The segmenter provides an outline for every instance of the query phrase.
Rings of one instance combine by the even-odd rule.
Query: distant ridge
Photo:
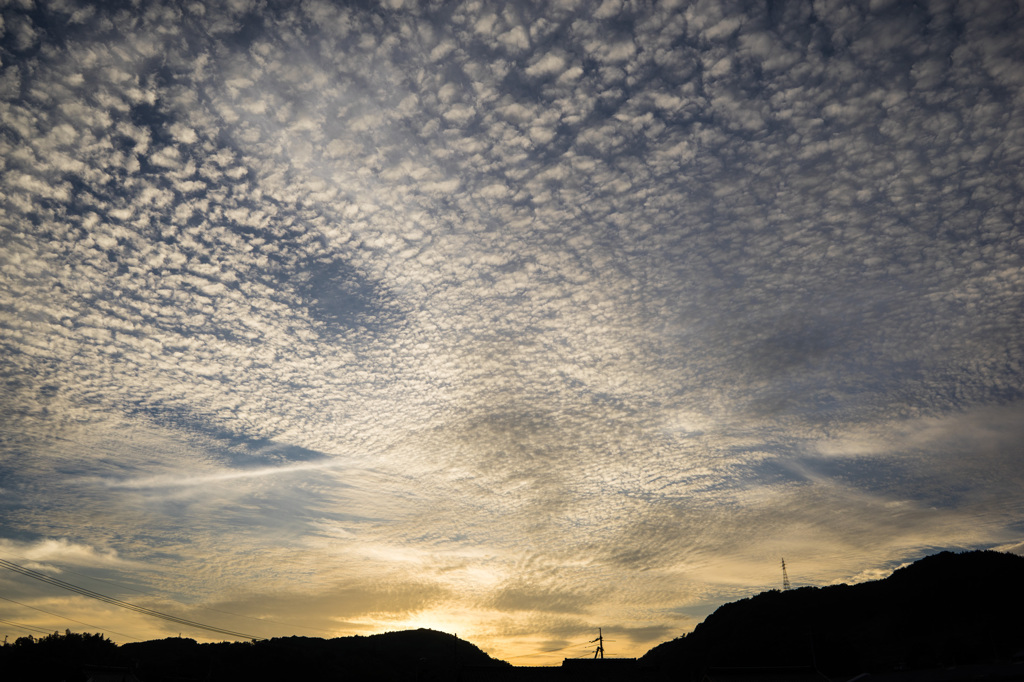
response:
[[[641,664],[670,674],[677,679],[698,679],[707,669],[749,667],[812,667],[832,676],[870,672],[924,669],[986,663],[1007,663],[1024,648],[1024,557],[991,551],[975,551],[962,553],[941,552],[897,570],[886,579],[849,586],[805,587],[783,592],[774,590],[721,606],[687,636],[656,646],[641,658]]]
[[[859,584],[774,590],[721,606],[687,636],[654,647],[638,661],[623,659],[587,660],[557,667],[514,667],[447,633],[423,629],[338,638],[281,637],[253,642],[200,643],[184,637],[116,645],[101,635],[68,633],[33,639],[25,637],[0,648],[0,679],[4,682],[87,682],[86,669],[95,680],[117,677],[122,682],[278,682],[282,680],[459,680],[466,682],[509,680],[609,681],[788,680],[849,680],[864,672],[886,682],[933,680],[1024,680],[1024,663],[1012,664],[1024,651],[1024,557],[989,551],[937,554],[900,569],[884,580]]]
[[[472,644],[449,634],[427,629],[419,629],[374,635],[334,638],[285,637],[249,642],[198,643],[189,638],[172,638],[125,644],[118,647],[98,635],[85,635],[91,648],[82,648],[82,635],[57,635],[39,639],[34,643],[0,648],[0,678],[6,682],[33,682],[86,681],[82,671],[86,665],[119,666],[142,682],[279,682],[283,680],[378,680],[384,682],[412,680],[455,680],[462,668],[511,667],[507,663],[492,658]]]

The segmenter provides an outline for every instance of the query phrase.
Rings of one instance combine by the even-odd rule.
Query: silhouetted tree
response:
[[[85,665],[117,665],[120,661],[120,653],[116,644],[102,634],[76,633],[66,630],[64,634],[54,633],[37,639],[31,636],[20,637],[11,645],[0,648],[0,663],[3,679],[12,682],[30,681],[37,682],[77,682],[85,679],[83,671]]]

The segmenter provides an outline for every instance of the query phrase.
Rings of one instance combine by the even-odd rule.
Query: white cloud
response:
[[[529,37],[525,28],[521,26],[514,26],[507,31],[499,35],[497,39],[507,48],[518,50],[524,50],[530,46]]]
[[[6,558],[24,562],[25,568],[40,569],[60,573],[59,568],[52,567],[52,563],[82,567],[100,567],[129,569],[133,568],[133,563],[118,556],[117,552],[110,550],[99,550],[94,547],[72,542],[65,538],[48,538],[29,543],[18,542],[0,538],[0,553]]]
[[[622,7],[621,0],[604,0],[593,14],[593,17],[597,19],[607,19],[616,16],[620,11]]]
[[[553,52],[549,52],[542,55],[531,63],[531,65],[525,69],[525,73],[532,77],[541,77],[548,76],[562,72],[566,68],[567,62],[564,56]]]

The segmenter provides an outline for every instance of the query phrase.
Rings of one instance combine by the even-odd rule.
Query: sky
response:
[[[1,0],[0,54],[0,559],[120,600],[256,637],[364,635],[423,626],[448,631],[520,666],[584,655],[602,627],[608,655],[633,656],[690,630],[720,604],[782,586],[781,558],[794,586],[866,581],[942,548],[1024,550],[1024,12],[1021,2],[648,2],[346,2],[254,0],[147,2]],[[0,632],[102,631],[118,642],[175,635],[217,642],[224,637],[105,604],[9,570],[0,570]]]

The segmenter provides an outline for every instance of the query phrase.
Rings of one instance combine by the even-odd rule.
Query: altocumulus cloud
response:
[[[367,632],[421,625],[450,629],[502,656],[587,640],[596,626],[619,631],[623,655],[685,631],[718,602],[776,585],[778,555],[789,558],[797,583],[858,579],[940,547],[1020,546],[1022,531],[1022,256],[1024,129],[1024,16],[1015,3],[596,3],[282,2],[113,3],[6,1],[0,39],[0,429],[2,551],[48,570],[74,566],[144,588],[159,605],[257,634]],[[6,593],[72,618],[93,607],[2,576]],[[92,617],[139,636],[164,636],[159,625],[92,609]],[[5,604],[11,620],[64,627],[53,618]]]

